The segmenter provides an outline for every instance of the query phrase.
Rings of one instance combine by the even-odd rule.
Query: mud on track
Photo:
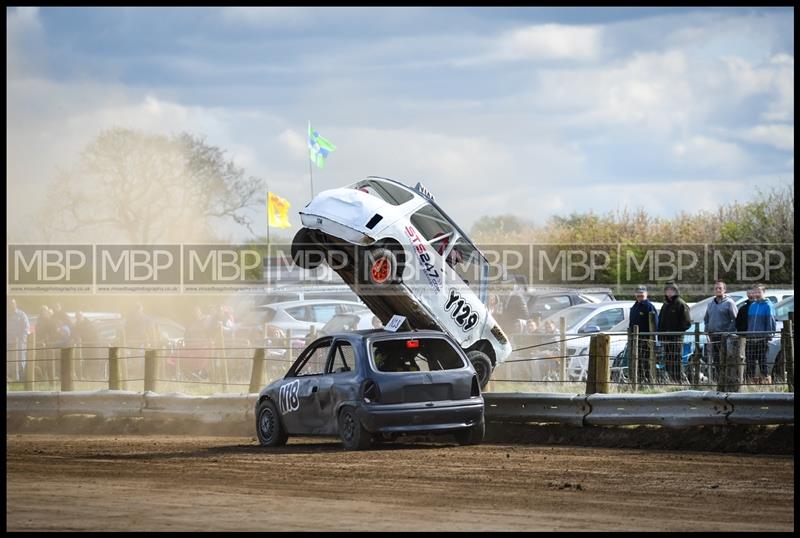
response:
[[[345,452],[334,439],[292,439],[284,449],[265,450],[249,437],[12,435],[7,435],[7,530],[526,530],[530,531],[609,530],[739,531],[794,530],[794,455],[755,455],[530,445],[488,445],[460,447],[445,443],[401,443],[366,452]]]

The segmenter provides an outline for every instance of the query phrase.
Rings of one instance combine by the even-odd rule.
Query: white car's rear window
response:
[[[401,187],[393,184],[389,182],[371,179],[367,179],[356,183],[350,186],[350,188],[356,189],[378,197],[390,204],[397,206],[406,203],[414,198],[413,194]]]

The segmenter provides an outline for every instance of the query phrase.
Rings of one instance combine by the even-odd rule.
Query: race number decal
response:
[[[450,295],[444,307],[445,310],[450,312],[451,317],[460,325],[465,332],[469,331],[477,324],[479,316],[465,300],[454,289],[450,289]]]
[[[299,409],[299,400],[298,395],[300,380],[296,380],[292,382],[284,385],[280,386],[279,401],[281,414],[286,414],[290,412]]]

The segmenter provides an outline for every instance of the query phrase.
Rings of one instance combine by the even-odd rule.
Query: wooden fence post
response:
[[[593,394],[597,392],[596,374],[598,358],[597,360],[598,339],[597,335],[592,335],[590,338],[588,363],[586,371],[586,383],[585,394],[588,395]]]
[[[252,361],[252,367],[250,384],[249,389],[249,393],[258,393],[264,385],[264,375],[265,353],[263,346],[255,349]]]
[[[793,334],[793,312],[790,312],[788,320],[784,322],[783,328],[786,332],[786,336],[787,336],[783,350],[785,367],[786,369],[786,380],[790,392],[794,392],[794,357]]]
[[[606,334],[598,334],[596,348],[597,357],[595,363],[596,370],[595,372],[596,392],[604,394],[608,394],[610,385],[610,336]]]
[[[565,382],[567,381],[567,373],[566,338],[566,320],[564,316],[561,316],[559,325],[560,337],[559,351],[560,363],[560,381]]]
[[[35,390],[35,380],[36,358],[37,353],[36,350],[36,333],[34,332],[29,335],[28,345],[27,343],[28,349],[26,352],[26,360],[24,372],[24,379],[25,383],[24,385],[25,391],[31,391]]]
[[[155,350],[145,350],[144,361],[144,392],[148,391],[157,392],[157,366],[158,364]]]
[[[744,377],[746,362],[746,337],[739,335],[736,339],[736,346],[734,356],[728,359],[728,363],[729,367],[727,389],[730,392],[739,392],[744,381]]]
[[[120,384],[121,390],[128,390],[128,358],[130,355],[129,351],[126,346],[127,344],[126,330],[123,328],[121,332],[122,336],[122,347],[121,360],[119,364],[120,376]]]
[[[74,391],[72,369],[73,363],[73,352],[74,348],[70,346],[70,347],[61,348],[60,353],[61,360],[60,363],[60,373],[61,391]]]
[[[648,325],[650,334],[647,338],[648,348],[648,364],[651,384],[655,384],[657,379],[657,371],[656,342],[656,312],[649,312],[648,319]]]
[[[634,325],[632,329],[629,347],[628,349],[629,353],[628,364],[628,369],[631,386],[633,392],[637,391],[638,379],[639,355],[639,325]]]
[[[227,392],[227,387],[229,383],[228,363],[227,358],[227,353],[225,343],[225,337],[224,328],[221,322],[219,325],[219,332],[220,352],[222,369],[223,381],[223,392]]]
[[[700,372],[701,356],[702,352],[700,344],[700,323],[698,322],[694,324],[694,348],[691,359],[691,382],[693,389],[699,389],[700,381]]]
[[[720,335],[719,352],[719,361],[717,385],[717,392],[725,392],[727,389],[728,361],[727,345],[728,335],[724,333]]]
[[[109,390],[121,390],[121,372],[119,354],[119,347],[110,347],[108,350],[108,372],[109,378],[108,380]]]

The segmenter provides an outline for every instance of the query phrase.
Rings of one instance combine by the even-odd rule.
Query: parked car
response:
[[[544,320],[552,320],[558,328],[562,315],[566,321],[566,336],[568,340],[566,344],[567,364],[567,374],[569,379],[575,381],[584,381],[587,375],[590,335],[601,332],[620,332],[621,326],[626,328],[629,322],[630,310],[635,301],[606,301],[599,303],[578,305],[555,313]],[[610,353],[613,357],[626,343],[626,337],[612,335]],[[543,368],[552,368],[553,364],[547,364],[547,361],[540,361]],[[660,310],[662,303],[653,302],[656,310]],[[584,336],[579,338],[575,336]]]
[[[337,314],[322,327],[319,332],[320,336],[328,335],[340,332],[378,328],[382,328],[382,324],[378,327],[373,326],[373,320],[377,318],[368,308],[363,310],[347,313],[343,313]]]
[[[293,336],[302,340],[308,334],[312,326],[319,330],[336,315],[342,313],[351,313],[365,309],[363,303],[335,300],[310,300],[306,301],[288,301],[257,306],[251,311],[245,313],[240,322],[236,324],[237,338],[248,338],[252,343],[264,341],[264,327],[266,323],[285,334],[291,329]]]
[[[486,307],[489,262],[463,231],[435,202],[432,196],[420,183],[413,189],[394,180],[370,177],[349,186],[321,192],[300,211],[303,227],[293,239],[292,257],[301,267],[311,268],[327,262],[385,325],[396,314],[406,317],[404,328],[444,331],[461,345],[478,372],[483,387],[487,384],[493,368],[512,352],[508,339]]]
[[[484,433],[484,404],[476,372],[457,342],[441,332],[421,331],[393,333],[381,330],[366,330],[332,335],[317,339],[302,352],[283,378],[270,384],[260,391],[256,407],[256,432],[261,445],[270,447],[284,445],[290,435],[338,435],[346,449],[364,449],[375,443],[409,433],[454,433],[459,444],[476,444],[482,441]]]
[[[538,315],[543,318],[548,316],[554,312],[579,304],[600,302],[600,300],[576,290],[561,290],[557,291],[535,291],[527,293],[527,305],[530,316],[534,317]]]

